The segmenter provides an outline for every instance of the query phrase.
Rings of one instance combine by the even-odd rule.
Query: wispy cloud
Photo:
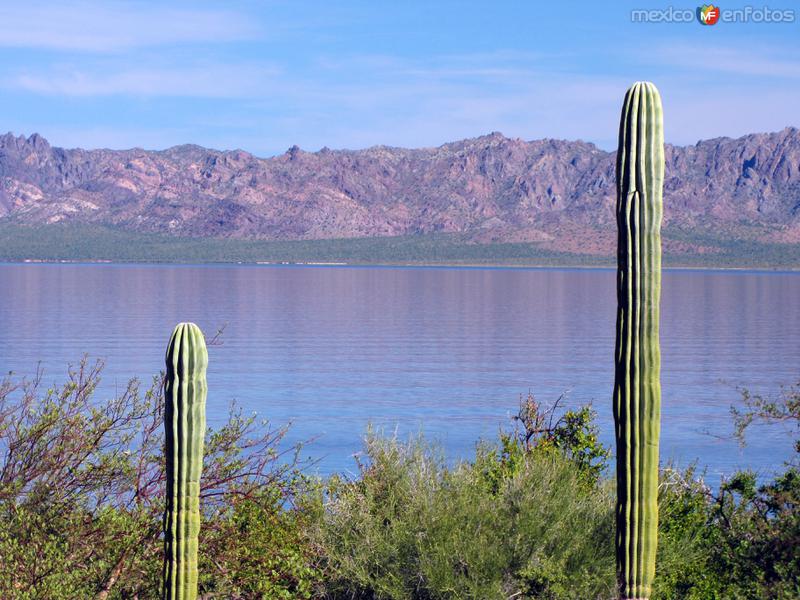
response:
[[[166,102],[168,131],[138,140],[136,130],[115,131],[112,123],[93,130],[92,145],[156,145],[163,139],[169,145],[190,141],[220,148],[242,147],[260,154],[279,152],[296,143],[311,151],[323,146],[355,148],[383,144],[413,147],[434,145],[498,130],[511,137],[585,139],[610,150],[615,145],[621,98],[628,84],[645,72],[659,84],[668,114],[666,140],[682,145],[703,138],[779,129],[791,123],[800,83],[787,65],[773,63],[771,72],[783,75],[765,88],[755,84],[764,62],[750,65],[754,77],[709,77],[687,58],[698,53],[686,50],[683,60],[680,53],[660,56],[646,64],[628,64],[614,72],[577,69],[566,57],[535,53],[434,54],[415,58],[383,54],[323,55],[313,57],[299,70],[285,62],[261,63],[230,55],[225,62],[171,54],[167,61],[159,51],[88,58],[66,64],[30,64],[3,75],[5,89],[48,98],[73,98],[70,108],[84,103],[110,107],[147,99],[135,105],[158,111],[161,98],[181,98],[177,103]],[[744,64],[730,49],[713,56],[720,70],[727,68],[723,55],[733,64]],[[64,138],[80,146],[80,129]],[[186,114],[175,114],[175,105],[186,106]],[[213,102],[187,103],[184,99],[209,99]],[[750,54],[753,60],[765,58],[762,54]]]
[[[93,52],[105,52],[152,46],[193,43],[212,43],[251,39],[260,35],[258,25],[244,15],[225,9],[191,8],[174,8],[139,4],[134,2],[26,2],[4,3],[0,8],[0,46]]]
[[[657,61],[670,66],[695,71],[701,70],[706,76],[713,72],[746,76],[773,78],[800,79],[800,53],[793,49],[785,49],[779,53],[775,47],[768,50],[757,46],[723,46],[719,44],[691,45],[673,44],[656,49]]]
[[[9,77],[6,87],[41,94],[81,97],[123,95],[154,97],[181,97],[236,98],[256,97],[270,90],[272,82],[280,71],[277,67],[258,65],[193,64],[184,66],[166,67],[157,66],[109,68],[92,71],[76,67],[62,67],[41,72],[22,73]]]

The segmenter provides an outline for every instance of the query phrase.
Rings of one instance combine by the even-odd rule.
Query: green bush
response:
[[[662,474],[660,506],[662,517],[660,530],[658,571],[654,598],[699,600],[754,599],[790,600],[800,596],[800,475],[796,457],[786,465],[785,470],[771,481],[759,485],[754,472],[739,471],[724,481],[716,494],[695,477],[693,469],[681,472],[666,469]],[[800,385],[784,389],[778,399],[766,399],[743,390],[741,404],[732,409],[736,436],[744,443],[746,430],[755,421],[782,422],[794,429],[794,448],[800,453]]]
[[[796,468],[789,467],[784,473],[771,482],[758,486],[753,473],[739,472],[722,484],[717,496],[689,473],[673,472],[662,485],[659,554],[654,599],[722,600],[729,599],[764,599],[787,600],[800,597],[800,478]]]
[[[103,365],[83,362],[73,371],[64,385],[42,390],[39,378],[26,382],[7,378],[0,382],[0,566],[0,598],[7,600],[158,599],[164,545],[161,537],[164,496],[163,401],[161,377],[144,391],[134,379],[119,396],[104,401],[95,396]],[[308,480],[298,471],[298,446],[279,450],[287,429],[270,429],[232,409],[226,424],[207,433],[201,494],[201,592],[204,598],[310,598],[317,576],[312,564],[315,551],[306,537],[306,512],[291,508],[306,491]]]
[[[357,477],[313,481],[301,473],[295,446],[280,450],[286,430],[265,428],[234,410],[223,426],[207,433],[202,485],[201,592],[206,599],[482,599],[607,599],[615,596],[614,551],[614,487],[607,474],[608,450],[599,443],[592,409],[557,412],[557,406],[546,410],[530,396],[522,401],[514,430],[501,432],[497,441],[479,443],[473,460],[448,465],[440,451],[420,437],[404,442],[368,431]],[[42,389],[39,381],[0,380],[0,598],[11,600],[157,599],[162,566],[163,452],[161,380],[143,390],[135,380],[118,396],[103,402],[95,394],[102,367],[83,362],[61,387]],[[714,493],[694,469],[662,468],[659,490],[661,515],[654,600],[790,599],[800,597],[800,477],[796,458],[773,480],[759,484],[751,472],[735,473]],[[781,421],[797,429],[800,403],[797,386],[775,401],[747,395],[734,416],[738,436],[756,419]]]
[[[315,554],[304,533],[308,527],[308,512],[285,507],[283,495],[274,488],[267,488],[250,498],[234,499],[204,541],[204,548],[214,548],[213,553],[209,551],[200,553],[200,566],[201,584],[206,593],[218,598],[260,598],[294,600],[311,598],[319,575],[313,564]]]
[[[319,516],[316,535],[322,553],[323,597],[334,599],[525,598],[561,599],[613,598],[615,594],[613,544],[613,486],[604,473],[608,451],[598,443],[591,409],[568,411],[558,417],[529,398],[522,402],[515,432],[502,432],[498,444],[479,444],[475,459],[448,468],[440,453],[420,438],[404,443],[369,432],[359,476],[353,480],[331,479],[325,509]],[[682,471],[668,466],[661,471],[659,494],[660,517],[657,567],[653,598],[674,600],[783,599],[800,598],[800,475],[793,461],[775,480],[759,485],[751,472],[735,473],[714,493],[693,466]],[[745,408],[736,423],[739,436],[754,418],[793,422],[799,412],[795,387],[778,403],[745,397]]]
[[[499,446],[480,444],[474,461],[447,467],[439,452],[419,437],[406,443],[369,432],[365,442],[365,457],[356,480],[332,479],[328,486],[328,503],[316,534],[324,555],[323,574],[327,598],[367,599],[502,598],[610,598],[614,589],[613,520],[613,488],[606,482],[586,478],[582,452],[551,452],[548,445],[526,447],[522,437],[504,433]]]

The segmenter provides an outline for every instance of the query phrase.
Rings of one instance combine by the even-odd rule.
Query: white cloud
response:
[[[270,89],[270,84],[279,72],[278,68],[260,65],[236,65],[210,64],[170,67],[108,68],[104,70],[89,71],[77,68],[60,68],[44,73],[24,73],[9,77],[7,87],[45,95],[82,96],[98,96],[125,95],[155,97],[164,96],[181,97],[234,98],[257,96]]]
[[[785,51],[778,54],[774,46],[770,51],[759,47],[728,47],[717,44],[706,44],[702,46],[673,44],[656,49],[657,60],[663,64],[689,70],[707,75],[714,72],[747,76],[793,79],[800,79],[800,56],[794,48],[790,53]]]
[[[83,143],[78,132],[56,143],[84,146],[148,145],[162,147],[190,141],[221,148],[241,147],[262,155],[280,152],[295,143],[311,151],[322,146],[356,148],[379,144],[413,147],[437,145],[498,130],[509,136],[536,139],[544,137],[593,141],[606,149],[614,149],[620,106],[626,87],[645,70],[658,84],[665,101],[667,142],[686,145],[704,138],[778,130],[787,125],[797,125],[795,107],[800,88],[797,80],[786,76],[765,86],[755,85],[752,79],[725,77],[707,79],[702,72],[657,64],[626,66],[611,76],[554,69],[547,57],[490,55],[437,56],[416,60],[387,56],[362,56],[317,62],[301,72],[267,65],[235,63],[183,64],[175,60],[168,66],[150,56],[147,64],[133,63],[121,56],[68,67],[46,67],[6,76],[6,87],[41,94],[71,97],[168,97],[225,99],[212,110],[192,110],[189,104],[185,115],[171,116],[171,131],[137,142],[136,131],[99,130]]]
[[[0,8],[0,46],[96,52],[111,52],[140,47],[203,42],[207,43],[226,42],[254,38],[260,33],[254,21],[234,12],[222,9],[190,8],[173,8],[155,5],[146,6],[132,2],[24,2],[4,3]]]

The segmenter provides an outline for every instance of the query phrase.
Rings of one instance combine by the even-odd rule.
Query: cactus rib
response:
[[[617,475],[616,538],[617,572],[620,597],[626,599],[645,599],[650,597],[655,568],[658,515],[657,497],[661,398],[660,379],[659,317],[660,313],[662,191],[664,172],[663,121],[660,94],[651,82],[637,82],[627,91],[621,115],[617,161],[617,190],[618,256],[617,285],[618,307],[616,331],[614,407]]]
[[[199,492],[206,424],[205,409],[207,386],[206,380],[207,352],[203,334],[194,323],[181,323],[175,327],[166,351],[165,407],[166,503],[164,517],[164,541],[163,598],[167,600],[196,600],[198,584],[198,536],[200,527]]]

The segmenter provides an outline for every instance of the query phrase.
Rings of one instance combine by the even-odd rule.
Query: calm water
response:
[[[610,396],[612,388],[615,303],[613,271],[556,270],[230,266],[53,265],[0,265],[0,368],[31,375],[42,360],[46,383],[62,381],[67,365],[86,353],[107,360],[103,393],[107,395],[133,375],[147,379],[162,368],[164,347],[176,321],[195,320],[209,334],[227,322],[223,346],[210,348],[208,420],[219,423],[232,399],[278,424],[293,420],[292,440],[320,436],[307,450],[320,459],[321,472],[350,469],[368,421],[405,434],[421,430],[441,441],[450,457],[470,457],[478,437],[493,437],[529,388],[545,402],[569,390],[568,405],[595,404],[604,440],[610,444],[613,435]],[[768,394],[800,377],[800,274],[693,271],[672,271],[664,273],[662,313],[663,391],[662,456],[684,464],[696,460],[709,467],[710,479],[744,465],[766,473],[790,455],[790,445],[785,429],[760,429],[743,452],[730,439],[729,405],[738,398],[737,385]]]

